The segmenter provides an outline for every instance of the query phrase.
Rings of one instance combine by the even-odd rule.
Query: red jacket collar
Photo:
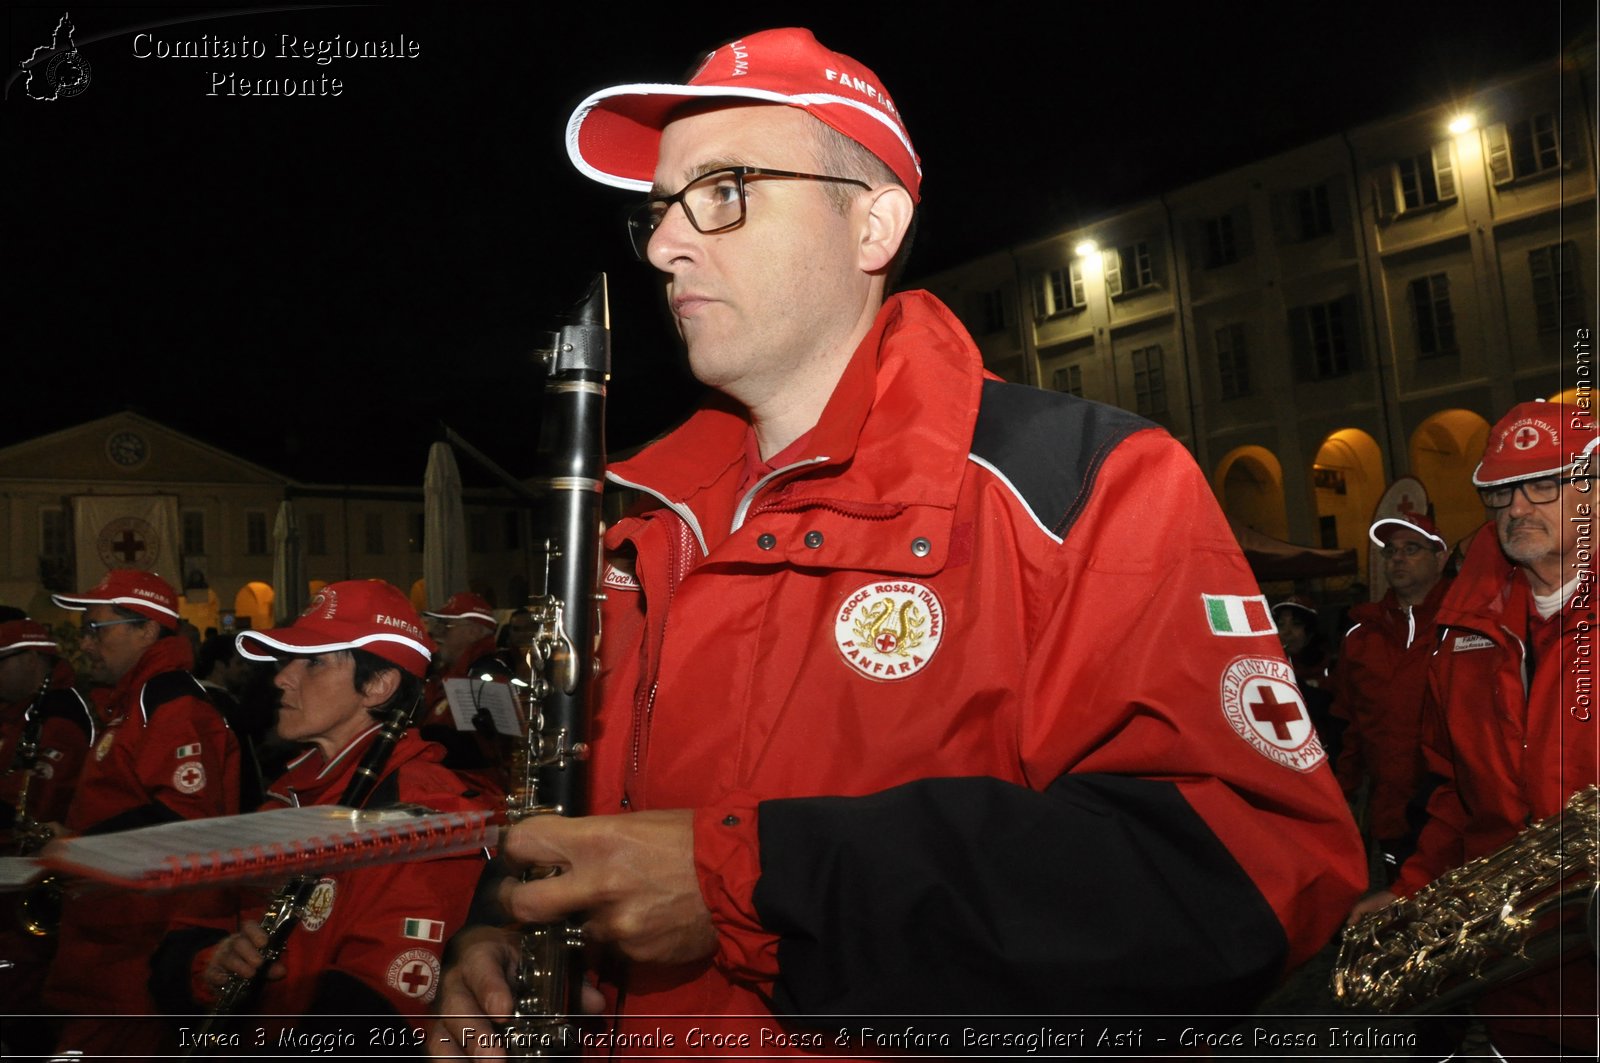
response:
[[[296,804],[304,806],[337,803],[377,736],[381,727],[375,722],[373,726],[356,737],[336,757],[323,761],[317,748],[313,747],[289,763],[285,772],[268,790],[269,803]],[[417,758],[440,760],[443,752],[435,745],[419,738],[414,731],[406,731],[396,743],[381,774],[387,776],[404,763]]]
[[[137,704],[141,689],[153,677],[171,671],[191,671],[194,663],[193,650],[188,640],[180,636],[164,636],[149,646],[139,660],[114,686],[108,703],[113,718],[120,717]]]
[[[805,497],[860,504],[932,505],[953,509],[975,422],[984,374],[976,346],[949,310],[927,292],[916,291],[894,295],[881,308],[873,326],[848,363],[812,435],[812,463],[804,473]],[[723,396],[713,396],[688,422],[634,458],[613,466],[608,475],[615,481],[643,488],[669,501],[693,504],[694,495],[721,479],[733,463],[744,461],[743,441],[749,425],[743,412]]]
[[[1501,549],[1493,523],[1484,526],[1474,537],[1460,572],[1441,605],[1436,621],[1440,625],[1463,627],[1496,636],[1504,628],[1523,640],[1528,628],[1528,616],[1532,606],[1530,585],[1523,570],[1509,561]],[[1576,593],[1564,605],[1559,615],[1563,626],[1576,616],[1593,613],[1593,598],[1590,594]]]

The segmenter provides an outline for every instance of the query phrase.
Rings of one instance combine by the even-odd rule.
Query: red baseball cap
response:
[[[688,84],[629,84],[599,91],[582,101],[569,120],[566,134],[569,156],[581,173],[601,183],[637,191],[650,191],[658,157],[661,132],[680,104],[709,99],[746,100],[800,108],[863,147],[887,166],[907,188],[914,201],[920,199],[921,166],[898,109],[875,74],[861,63],[826,48],[807,29],[787,28],[759,31],[712,50]]]
[[[1369,537],[1373,543],[1382,546],[1387,545],[1387,538],[1400,528],[1407,528],[1436,543],[1439,550],[1448,549],[1448,545],[1432,520],[1424,514],[1409,512],[1400,517],[1387,517],[1374,522],[1369,529]]]
[[[111,569],[94,588],[76,595],[52,595],[52,601],[58,606],[73,611],[83,611],[92,605],[120,606],[156,622],[166,628],[176,630],[179,619],[177,593],[169,583],[155,573],[133,569]]]
[[[451,596],[438,611],[422,611],[422,616],[450,621],[469,619],[479,621],[493,627],[498,626],[492,610],[486,599],[475,593],[463,591]]]
[[[1600,440],[1592,412],[1579,407],[1544,401],[1532,401],[1515,405],[1491,430],[1483,458],[1473,474],[1474,486],[1489,487],[1526,479],[1560,475],[1582,467],[1591,473],[1594,452]]]
[[[47,650],[53,653],[59,653],[59,645],[50,635],[48,629],[38,622],[30,619],[20,619],[0,623],[0,657],[30,649],[37,650]]]
[[[328,584],[319,591],[305,612],[289,626],[261,631],[243,630],[235,641],[241,655],[255,661],[275,661],[287,657],[356,649],[363,649],[421,678],[425,674],[434,648],[405,593],[382,580],[353,580]]]
[[[1286,608],[1295,609],[1308,614],[1313,617],[1317,617],[1318,613],[1317,609],[1310,599],[1303,595],[1293,595],[1272,605],[1270,611],[1275,614],[1278,610]]]

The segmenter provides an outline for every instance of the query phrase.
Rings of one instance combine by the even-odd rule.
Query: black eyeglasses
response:
[[[1559,497],[1562,484],[1583,481],[1593,481],[1594,476],[1556,477],[1552,476],[1522,480],[1495,486],[1478,488],[1478,494],[1483,504],[1490,509],[1500,509],[1510,505],[1516,491],[1520,489],[1530,504],[1549,504]]]
[[[850,178],[744,166],[735,166],[712,171],[692,181],[675,194],[663,197],[651,197],[629,213],[628,226],[633,247],[640,260],[647,260],[648,244],[674,202],[681,204],[688,221],[697,232],[708,235],[735,229],[744,223],[746,214],[746,181],[752,178],[767,178],[822,181],[857,185],[865,190],[873,187],[865,182]]]
[[[83,630],[83,637],[90,638],[98,638],[100,631],[105,628],[119,625],[149,622],[143,618],[122,618],[113,620],[99,621],[85,621],[82,626]]]

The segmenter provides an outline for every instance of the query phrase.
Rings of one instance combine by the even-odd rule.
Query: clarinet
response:
[[[281,955],[319,881],[319,875],[304,873],[297,875],[276,892],[258,925],[269,937],[262,951],[263,960],[253,976],[231,975],[218,993],[218,998],[200,1027],[194,1043],[196,1047],[207,1045],[212,1039],[206,1036],[214,1032],[250,998],[265,978],[266,972]],[[385,717],[375,740],[358,765],[338,804],[355,809],[363,806],[380,780],[394,746],[411,724],[421,695],[410,704],[394,707]]]
[[[545,593],[529,600],[536,631],[527,654],[526,739],[516,758],[506,818],[513,823],[541,814],[578,815],[584,811],[588,704],[599,635],[598,602],[604,456],[604,402],[610,362],[606,276],[598,274],[566,325],[540,355],[546,377],[539,447],[544,529],[537,549],[544,555]],[[574,920],[524,927],[512,987],[515,1009],[505,1037],[510,1055],[531,1059],[578,1054],[577,1016],[583,979],[581,926]],[[559,873],[556,868],[534,868],[523,877],[528,881]]]

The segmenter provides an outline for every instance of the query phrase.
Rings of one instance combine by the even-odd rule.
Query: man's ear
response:
[[[915,207],[908,190],[897,184],[887,183],[876,187],[858,197],[857,206],[864,223],[858,248],[858,264],[865,273],[876,273],[885,270],[893,260],[909,228]]]
[[[369,709],[381,705],[394,695],[400,683],[400,670],[396,668],[386,668],[369,678],[362,691],[363,707]]]

